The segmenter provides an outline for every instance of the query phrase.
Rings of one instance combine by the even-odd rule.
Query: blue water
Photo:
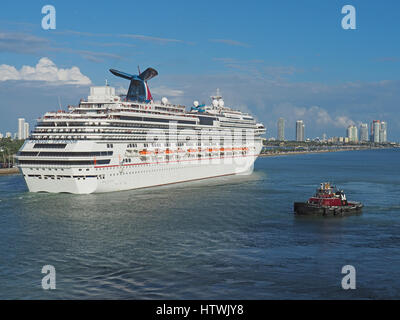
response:
[[[0,176],[0,298],[35,299],[105,298],[110,299],[215,299],[351,299],[400,298],[400,150],[370,150],[260,158],[256,161],[254,173],[250,176],[229,177],[141,190],[90,195],[48,194],[28,194],[22,176]],[[364,202],[365,208],[362,215],[339,218],[299,218],[292,214],[293,202],[308,198],[319,183],[326,180],[333,181],[346,191],[349,199]],[[41,267],[48,264],[55,266],[57,290],[46,291],[41,288]],[[341,289],[342,266],[352,264],[356,269],[356,290]]]

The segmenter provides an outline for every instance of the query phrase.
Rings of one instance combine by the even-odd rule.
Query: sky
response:
[[[285,138],[293,140],[295,133],[295,120],[304,119],[306,137],[345,136],[347,126],[351,124],[370,123],[375,119],[388,121],[388,141],[400,141],[400,41],[400,1],[379,1],[293,0],[227,1],[223,0],[181,1],[53,1],[42,1],[4,1],[0,15],[0,133],[17,132],[17,118],[24,117],[33,127],[37,118],[47,111],[60,109],[59,101],[64,109],[68,105],[74,105],[87,96],[91,85],[104,85],[106,80],[122,94],[128,87],[128,82],[109,73],[109,67],[136,74],[138,68],[154,67],[160,74],[148,83],[156,101],[165,96],[172,102],[191,106],[194,100],[210,103],[210,97],[219,87],[227,106],[251,113],[267,127],[267,137],[277,137],[277,119],[282,116],[286,121]],[[42,7],[46,5],[53,5],[56,11],[56,29],[42,29]],[[342,8],[345,4],[355,7],[356,29],[342,29]]]

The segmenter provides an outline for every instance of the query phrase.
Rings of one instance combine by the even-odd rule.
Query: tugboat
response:
[[[295,214],[302,215],[310,215],[333,216],[343,216],[345,215],[361,213],[363,205],[359,202],[351,202],[347,201],[346,196],[343,191],[344,190],[339,190],[328,182],[320,183],[320,187],[316,189],[316,194],[312,197],[306,202],[294,202],[294,210]]]

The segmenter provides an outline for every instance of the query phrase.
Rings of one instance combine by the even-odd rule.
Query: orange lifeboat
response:
[[[146,150],[146,149],[142,150],[138,153],[141,155],[147,155],[151,154],[151,152]]]

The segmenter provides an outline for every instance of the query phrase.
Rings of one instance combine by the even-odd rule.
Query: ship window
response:
[[[49,148],[58,149],[62,149],[66,147],[66,144],[42,144],[36,143],[38,144],[35,144],[33,148]]]
[[[20,165],[21,164],[34,165],[82,165],[93,165],[95,161],[62,161],[32,160],[19,160]],[[97,159],[96,164],[109,164],[111,160],[107,159],[103,159],[105,160],[98,160]],[[51,170],[50,167],[49,170]]]

